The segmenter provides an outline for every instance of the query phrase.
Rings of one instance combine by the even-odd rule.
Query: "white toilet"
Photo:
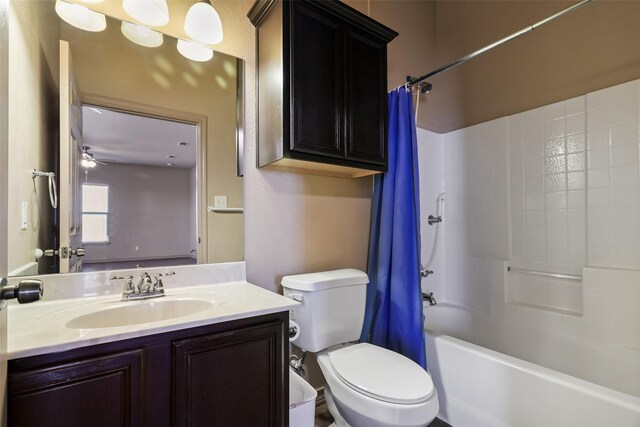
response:
[[[283,294],[302,303],[292,311],[292,319],[300,325],[300,335],[293,343],[304,350],[318,353],[317,358],[326,380],[325,395],[329,409],[335,420],[335,426],[372,427],[426,427],[437,415],[439,407],[436,391],[429,374],[411,360],[397,353],[366,343],[357,343],[362,329],[365,307],[367,274],[355,269],[338,270],[282,277]]]

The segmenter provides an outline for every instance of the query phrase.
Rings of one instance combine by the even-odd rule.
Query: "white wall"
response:
[[[442,174],[446,196],[444,222],[444,278],[436,288],[438,301],[450,310],[426,312],[428,327],[514,356],[631,394],[640,396],[640,208],[639,106],[640,81],[633,82],[439,136],[421,132],[421,155],[441,156],[444,165]],[[508,265],[535,270],[582,275],[582,280],[550,279],[505,271]],[[429,176],[421,163],[421,194],[434,194],[441,189],[438,178]],[[423,197],[421,201],[424,222],[433,202]],[[423,254],[430,247],[429,234],[423,232]],[[433,147],[438,138],[444,141],[442,153]]]
[[[87,251],[84,261],[89,262],[190,256],[193,239],[191,231],[195,210],[192,203],[194,190],[191,185],[191,170],[136,165],[110,164],[97,166],[89,172],[88,183],[109,185],[109,244],[85,244]]]

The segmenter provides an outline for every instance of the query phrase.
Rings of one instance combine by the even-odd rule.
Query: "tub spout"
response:
[[[433,297],[433,292],[426,293],[424,292],[423,291],[422,296],[423,301],[428,301],[430,306],[437,305],[437,302],[434,296]]]

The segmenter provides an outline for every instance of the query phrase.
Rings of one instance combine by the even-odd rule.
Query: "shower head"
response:
[[[419,84],[419,88],[421,92],[421,93],[425,94],[430,92],[432,90],[433,86],[431,83],[427,82],[422,82],[420,83]]]

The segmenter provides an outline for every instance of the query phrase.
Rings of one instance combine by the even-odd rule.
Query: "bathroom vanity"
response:
[[[24,306],[15,306],[10,309],[8,396],[8,423],[15,426],[194,426],[202,425],[243,426],[288,426],[288,380],[288,309],[297,304],[293,301],[245,282],[232,282],[167,290],[167,297],[122,303],[117,295],[57,300]],[[129,315],[137,311],[141,316]]]

